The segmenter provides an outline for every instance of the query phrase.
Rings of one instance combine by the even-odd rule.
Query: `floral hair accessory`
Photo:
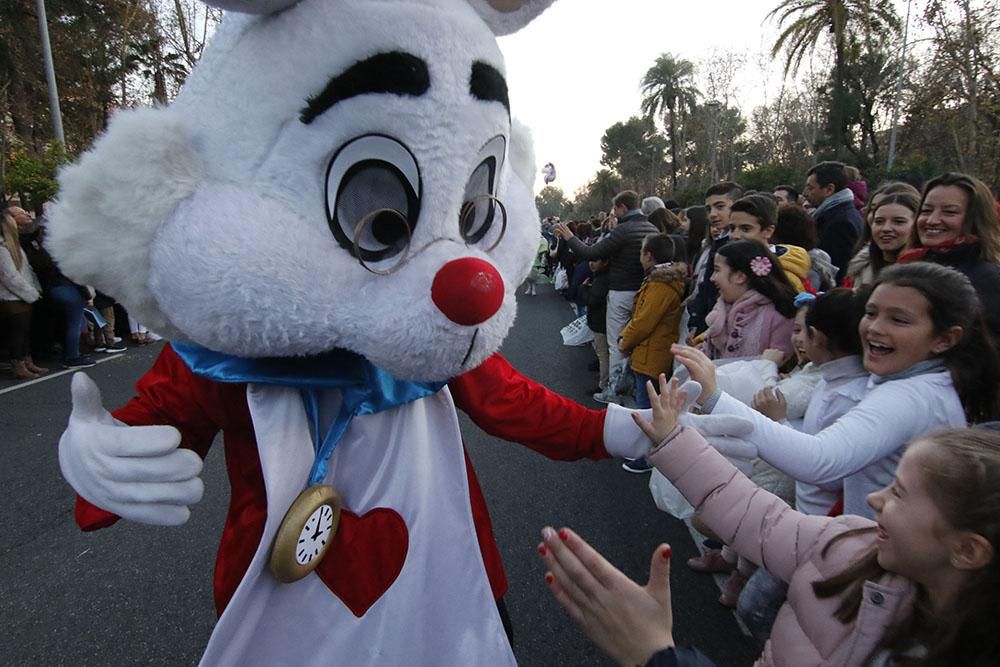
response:
[[[823,292],[819,292],[814,294],[809,292],[799,292],[792,303],[797,310],[806,304],[815,300],[819,296],[823,294]]]
[[[750,263],[750,268],[753,273],[758,276],[761,277],[767,276],[771,272],[772,264],[769,258],[762,256],[753,259]]]

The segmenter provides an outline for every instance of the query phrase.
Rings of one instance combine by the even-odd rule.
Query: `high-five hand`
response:
[[[697,348],[675,344],[671,346],[671,351],[677,360],[687,369],[691,379],[699,383],[702,388],[702,392],[697,401],[699,405],[708,400],[716,390],[716,368],[711,359]]]
[[[648,584],[641,587],[616,568],[574,532],[566,528],[556,531],[547,526],[542,532],[544,542],[538,548],[547,569],[546,580],[557,600],[595,643],[621,665],[645,665],[656,652],[674,645],[669,577],[669,560],[671,553],[669,545],[661,544],[653,553]]]
[[[654,388],[652,381],[647,381],[646,388],[649,398],[652,411],[652,422],[647,421],[639,411],[632,414],[634,420],[639,427],[655,445],[664,440],[677,425],[679,415],[684,411],[687,397],[686,391],[680,388],[676,377],[668,382],[666,375],[661,373],[658,378],[659,388],[659,395]]]

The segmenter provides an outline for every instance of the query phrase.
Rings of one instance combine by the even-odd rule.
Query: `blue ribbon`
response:
[[[437,393],[447,382],[412,382],[399,380],[355,353],[339,350],[308,357],[266,358],[240,358],[213,351],[193,343],[171,342],[172,347],[194,374],[219,382],[270,384],[300,389],[307,416],[312,424],[315,456],[309,480],[310,485],[321,482],[327,474],[329,458],[355,416],[379,413]],[[320,440],[319,407],[319,392],[334,388],[341,392],[342,402],[338,413],[324,437]]]

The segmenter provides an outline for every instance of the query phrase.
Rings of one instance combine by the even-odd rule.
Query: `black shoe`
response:
[[[124,345],[119,343],[120,344],[113,344],[107,346],[101,350],[95,350],[98,351],[102,351],[109,354],[125,352],[128,348]]]
[[[649,472],[652,470],[653,466],[646,461],[645,456],[631,461],[627,461],[622,464],[622,468],[628,472],[636,474],[640,474]]]
[[[90,357],[86,355],[81,355],[76,358],[64,361],[63,364],[64,368],[71,369],[87,368],[96,365],[96,362]]]

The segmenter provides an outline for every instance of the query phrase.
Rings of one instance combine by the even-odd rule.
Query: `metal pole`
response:
[[[57,88],[48,30],[44,0],[36,0],[37,10],[41,40],[41,44],[47,81],[54,136],[60,142],[65,146],[65,140],[59,104]]]
[[[907,0],[907,13],[904,28],[903,42],[899,64],[897,85],[895,95],[893,113],[893,118],[889,144],[886,171],[890,172],[894,163],[895,157],[898,126],[899,110],[905,67],[905,61],[908,36],[908,24],[909,24],[912,0]]]

